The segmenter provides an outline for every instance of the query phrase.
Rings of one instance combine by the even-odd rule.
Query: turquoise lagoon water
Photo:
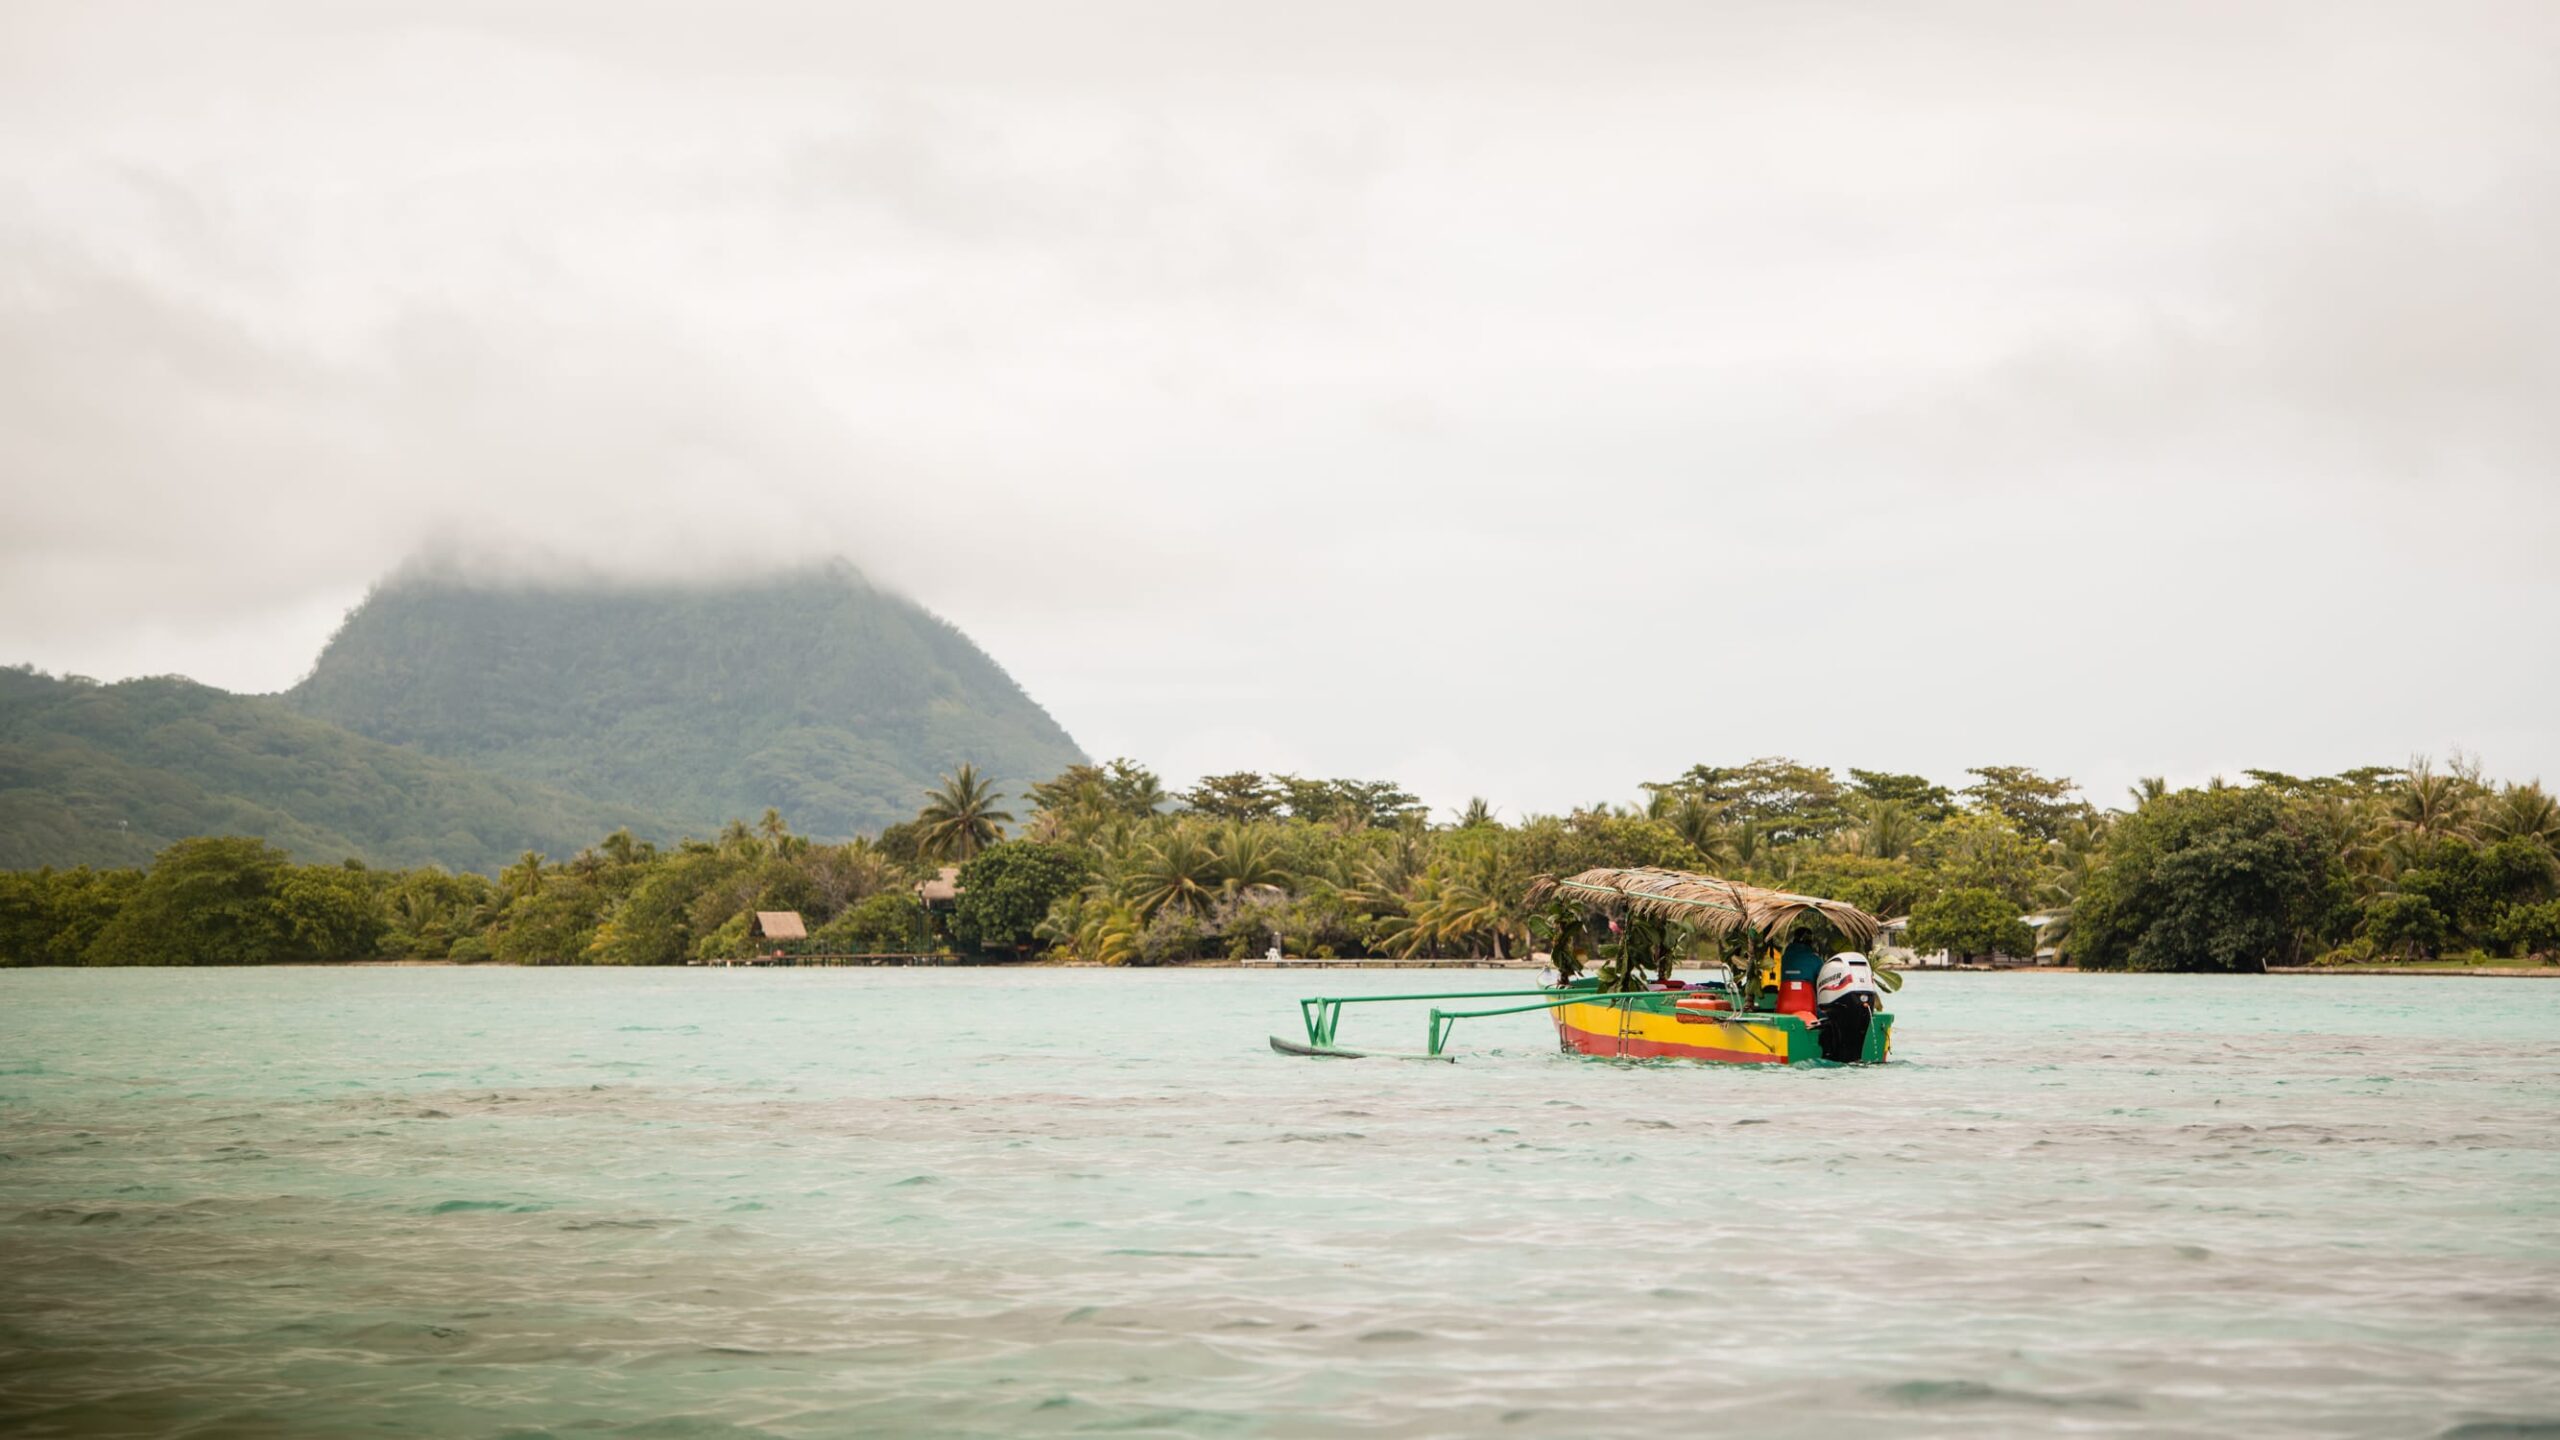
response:
[[[1266,1050],[1300,993],[1494,987],[1517,975],[910,971],[295,970],[0,973],[0,1431],[23,1435],[733,1436],[1897,1434],[2505,1436],[2560,1434],[2560,986],[2529,981],[1923,975],[1902,995],[1898,1062],[1876,1069],[1762,1071],[1563,1058],[1542,1016],[1462,1024],[1460,1065],[1289,1060]],[[1344,1041],[1419,1045],[1422,1017],[1365,1010],[1345,1022]]]

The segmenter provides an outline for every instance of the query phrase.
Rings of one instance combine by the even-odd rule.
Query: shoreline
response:
[[[1460,958],[1206,959],[1162,966],[1108,966],[1089,961],[983,960],[952,956],[920,956],[909,960],[869,959],[860,961],[775,959],[727,962],[690,962],[679,966],[533,965],[507,961],[412,958],[290,962],[266,965],[182,967],[160,966],[0,966],[0,970],[160,969],[257,970],[309,968],[422,968],[564,970],[842,969],[846,968],[951,969],[1124,970],[1132,972],[1406,970],[1545,971],[1545,962],[1518,959]],[[2290,977],[2489,978],[2560,980],[2560,965],[2514,965],[2510,966],[2369,964],[2348,966],[2269,966],[2261,974]],[[1908,977],[1958,974],[2079,975],[2178,973],[2086,970],[2068,966],[1949,965],[1908,968],[1900,972]]]

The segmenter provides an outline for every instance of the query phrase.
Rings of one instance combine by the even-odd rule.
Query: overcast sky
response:
[[[107,677],[175,671],[241,690],[290,685],[371,579],[428,545],[651,574],[721,574],[840,553],[971,632],[1095,755],[1135,754],[1177,779],[1232,767],[1398,778],[1444,807],[1483,793],[1509,814],[1631,795],[1638,781],[1764,753],[1957,777],[1968,764],[2024,763],[2077,776],[2106,801],[2137,775],[2330,769],[2464,746],[2502,775],[2560,777],[2560,14],[2553,4],[2049,4],[1161,3],[43,4],[0,5],[0,659]]]

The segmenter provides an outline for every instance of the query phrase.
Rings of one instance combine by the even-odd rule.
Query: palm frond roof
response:
[[[1604,868],[1590,869],[1570,877],[1542,876],[1532,883],[1527,897],[1532,905],[1557,896],[1616,915],[1635,913],[1684,923],[1718,936],[1745,928],[1764,936],[1775,936],[1799,921],[1819,918],[1859,949],[1871,948],[1881,921],[1845,902],[1764,888],[1685,871],[1657,868]]]

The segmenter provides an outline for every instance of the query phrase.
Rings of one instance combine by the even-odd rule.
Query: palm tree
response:
[[[1124,898],[1136,906],[1142,917],[1149,918],[1171,904],[1198,912],[1206,911],[1218,892],[1219,866],[1216,855],[1187,828],[1177,828],[1140,848],[1124,881]]]
[[[1120,966],[1138,957],[1140,936],[1145,924],[1134,907],[1116,899],[1104,890],[1089,888],[1058,903],[1034,931],[1038,937],[1051,941],[1059,952],[1092,963]]]
[[[618,829],[603,839],[598,848],[616,865],[628,865],[654,854],[654,847],[639,843],[627,826]]]
[[[1868,797],[1855,807],[1857,853],[1876,859],[1899,859],[1908,851],[1914,838],[1914,830],[1907,809],[1900,801]]]
[[[2520,785],[2510,783],[2501,789],[2494,800],[2483,808],[2479,824],[2481,836],[2492,841],[2521,840],[2541,845],[2546,850],[2560,850],[2560,802],[2543,790],[2538,781]]]
[[[1078,929],[1078,946],[1085,957],[1103,965],[1124,965],[1139,957],[1142,923],[1133,909],[1124,905],[1113,904],[1098,907],[1096,913]]]
[[[2466,831],[2472,800],[2471,788],[2460,774],[2438,773],[2424,756],[2413,760],[2392,803],[2391,822],[2402,831],[2422,839],[2459,835]]]
[[[1231,896],[1259,887],[1286,888],[1291,878],[1282,866],[1270,831],[1261,825],[1229,824],[1221,829],[1215,847],[1215,860],[1221,891]]]
[[[2136,812],[2146,809],[2153,803],[2164,797],[2167,792],[2165,777],[2141,777],[2128,791]]]
[[[1013,820],[1011,813],[993,808],[999,797],[968,763],[962,763],[954,774],[945,775],[942,787],[928,792],[927,802],[917,816],[920,849],[927,857],[968,862],[986,847],[1003,839],[1003,824]]]
[[[516,864],[501,872],[502,889],[511,898],[528,898],[540,893],[546,874],[544,867],[547,858],[536,851],[524,851]]]
[[[1116,801],[1124,813],[1140,817],[1150,816],[1165,808],[1172,801],[1157,776],[1126,761],[1116,761],[1109,767],[1114,780]]]
[[[1493,809],[1485,798],[1480,796],[1471,798],[1464,809],[1458,812],[1458,829],[1474,829],[1495,826],[1499,823],[1495,817]]]
[[[2331,794],[2318,796],[2304,803],[2300,811],[2308,829],[2353,878],[2359,893],[2369,895],[2378,889],[2392,866],[2383,839],[2387,827],[2378,802],[2370,798]]]
[[[1489,938],[1495,960],[1506,960],[1505,940],[1524,931],[1526,918],[1519,909],[1526,886],[1506,871],[1501,852],[1489,845],[1453,858],[1439,892],[1433,918],[1442,936],[1453,939]]]
[[[1439,878],[1436,867],[1417,880],[1410,896],[1399,910],[1383,917],[1374,942],[1378,949],[1400,958],[1414,958],[1430,947],[1436,953],[1438,931],[1434,912],[1438,901]]]
[[[1771,848],[1759,819],[1750,818],[1728,831],[1729,850],[1732,860],[1747,872],[1767,859]]]
[[[1734,856],[1733,840],[1720,823],[1724,806],[1691,796],[1683,799],[1668,817],[1672,829],[1709,864],[1719,866]]]

